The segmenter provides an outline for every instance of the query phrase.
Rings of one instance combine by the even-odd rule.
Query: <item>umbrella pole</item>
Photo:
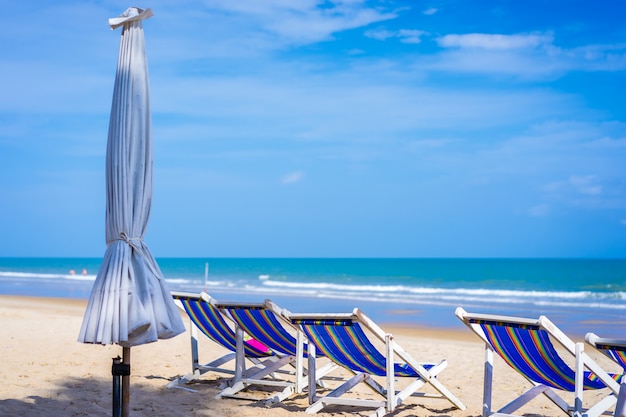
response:
[[[112,417],[121,417],[121,376],[120,369],[121,359],[119,356],[113,359],[112,370],[113,381],[112,390]]]
[[[127,366],[128,372],[122,376],[122,412],[121,417],[129,417],[130,404],[130,347],[123,347],[123,354],[122,363]]]

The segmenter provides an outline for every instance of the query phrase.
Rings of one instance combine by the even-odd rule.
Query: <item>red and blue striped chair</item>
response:
[[[483,416],[508,416],[539,395],[544,394],[567,415],[594,417],[603,414],[615,404],[620,385],[616,382],[620,375],[609,374],[584,352],[584,344],[574,342],[544,316],[534,319],[495,315],[469,313],[460,307],[455,312],[456,316],[484,341],[486,350],[483,404]],[[493,369],[493,355],[494,351],[507,364],[530,382],[532,387],[496,412],[492,411]],[[583,409],[583,390],[607,389],[607,395],[588,408]],[[568,352],[576,362],[573,370],[558,352]],[[558,394],[557,390],[574,393],[574,402],[570,404]],[[559,351],[555,348],[553,341],[563,348]]]
[[[234,322],[229,324],[226,317],[214,306],[214,300],[206,294],[194,294],[178,292],[171,292],[177,306],[186,312],[190,320],[192,369],[191,373],[170,382],[167,387],[181,387],[209,371],[234,375],[234,381],[243,378],[247,372],[258,369],[265,369],[278,361],[276,353],[259,343],[244,340],[242,330],[238,330]],[[206,364],[200,364],[198,349],[198,330],[214,342],[230,351],[230,352]],[[225,368],[223,365],[234,360],[236,364],[231,368]],[[251,368],[246,369],[246,358],[254,364]]]
[[[457,408],[464,410],[465,406],[435,377],[448,365],[444,359],[437,364],[427,364],[419,363],[395,342],[392,335],[385,332],[357,308],[352,313],[342,314],[290,314],[291,321],[300,327],[309,340],[309,369],[315,370],[315,360],[318,352],[350,371],[354,376],[323,396],[319,396],[315,390],[309,389],[309,401],[311,405],[307,408],[306,413],[317,413],[329,404],[376,408],[373,416],[383,416],[392,412],[410,396],[430,396],[447,399]],[[363,382],[376,393],[381,395],[381,400],[365,399],[351,389]],[[417,391],[426,384],[431,386],[439,393],[433,394]],[[396,380],[404,380],[403,388],[396,392]],[[315,378],[314,373],[309,372],[310,381]],[[310,388],[315,385],[309,382]]]

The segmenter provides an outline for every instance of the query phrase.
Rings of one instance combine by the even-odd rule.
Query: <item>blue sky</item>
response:
[[[150,74],[155,154],[154,201],[146,240],[156,257],[626,257],[626,242],[626,3],[622,1],[425,1],[158,0],[136,6],[153,8],[154,17],[144,22]],[[102,256],[104,252],[105,152],[110,107],[121,31],[111,31],[106,22],[132,4],[116,1],[2,2],[0,41],[0,256]]]

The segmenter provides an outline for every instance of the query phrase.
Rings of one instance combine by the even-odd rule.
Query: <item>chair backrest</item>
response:
[[[236,337],[235,333],[225,320],[219,309],[214,306],[210,301],[199,296],[195,296],[184,294],[180,294],[172,293],[174,299],[180,302],[184,309],[187,313],[191,320],[201,331],[205,335],[216,343],[234,352],[236,351]],[[256,345],[244,342],[244,353],[246,356],[259,358],[274,355],[269,351],[261,349]]]
[[[227,311],[242,329],[252,337],[275,351],[288,355],[293,356],[297,354],[297,340],[283,326],[279,320],[276,313],[271,310],[267,304],[226,303],[218,302],[216,307]]]
[[[343,317],[333,317],[325,318],[322,314],[318,317],[299,318],[295,315],[291,322],[300,326],[306,335],[309,341],[315,345],[317,351],[339,364],[354,371],[367,373],[380,376],[386,376],[386,358],[372,343],[358,321],[358,317],[354,314]],[[396,363],[394,367],[395,376],[407,376],[416,377],[417,373],[408,365]]]
[[[623,369],[624,373],[626,373],[626,340],[602,338],[599,337],[593,333],[589,333],[585,336],[585,340],[590,344],[620,365]]]
[[[575,388],[575,372],[559,355],[551,341],[547,331],[538,325],[532,325],[484,320],[470,319],[470,323],[480,325],[492,348],[496,352],[513,368],[530,379],[538,383],[562,390],[573,392]],[[603,389],[606,385],[593,374],[586,370],[584,381],[584,389]]]

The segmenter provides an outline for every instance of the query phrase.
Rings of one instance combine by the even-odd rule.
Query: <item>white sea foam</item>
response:
[[[0,276],[7,279],[22,280],[59,280],[82,281],[93,281],[96,279],[96,275],[92,275],[88,274],[84,275],[80,274],[55,274],[49,273],[45,274],[39,273],[10,272],[0,272]]]
[[[323,282],[312,283],[266,280],[261,283],[269,290],[264,291],[259,288],[259,292],[278,292],[282,294],[313,296],[323,298],[336,298],[371,301],[431,304],[451,304],[472,303],[483,304],[487,301],[494,304],[525,305],[589,308],[626,309],[626,305],[620,302],[626,299],[626,292],[558,291],[515,290],[480,288],[466,288],[416,287],[397,285],[352,285]]]
[[[555,291],[512,290],[480,288],[476,289],[462,288],[416,287],[405,286],[365,285],[351,285],[327,283],[311,283],[289,282],[267,280],[262,283],[266,286],[296,289],[305,289],[317,291],[337,291],[341,292],[346,291],[368,293],[409,293],[417,295],[451,295],[478,296],[482,297],[491,296],[506,297],[515,298],[519,297],[532,298],[554,298],[577,299],[586,299],[590,297],[611,298],[626,299],[626,292],[607,292],[575,291],[571,292]]]

